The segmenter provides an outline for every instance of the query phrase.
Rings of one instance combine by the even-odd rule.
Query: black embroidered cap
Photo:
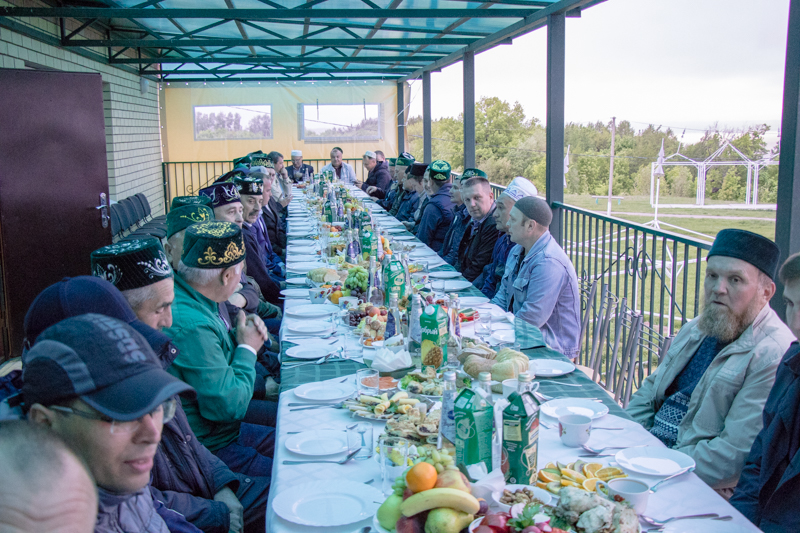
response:
[[[188,205],[176,208],[170,211],[166,217],[167,229],[166,238],[168,239],[173,235],[193,224],[208,221],[214,220],[214,214],[212,209],[203,205]]]
[[[211,204],[211,199],[207,196],[180,196],[173,198],[171,204],[171,210],[181,206],[203,205],[208,206]]]
[[[263,179],[258,177],[248,176],[246,177],[238,177],[233,180],[238,190],[240,195],[263,195]]]
[[[136,289],[173,277],[173,272],[158,238],[152,237],[122,241],[101,248],[91,253],[91,264],[92,274],[108,281],[117,287],[121,291]]]
[[[222,221],[213,221],[200,223],[189,226],[186,230],[181,260],[188,267],[207,269],[226,268],[245,260],[245,245],[241,229],[236,224]]]
[[[241,201],[240,196],[235,184],[231,183],[216,183],[199,191],[200,195],[209,197],[211,202],[210,207],[214,208]]]

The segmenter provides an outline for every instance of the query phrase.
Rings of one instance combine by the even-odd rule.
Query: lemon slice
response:
[[[584,475],[588,478],[595,478],[597,477],[596,473],[603,468],[603,465],[599,463],[586,463],[583,467],[582,471]]]
[[[552,493],[557,495],[560,493],[561,487],[561,483],[557,481],[556,482],[552,482],[547,484],[546,486],[548,491]]]
[[[595,476],[600,479],[605,481],[606,480],[612,479],[617,477],[621,477],[625,476],[624,472],[620,468],[616,467],[607,467],[596,471]]]
[[[596,488],[596,485],[599,480],[596,478],[589,478],[591,479],[586,479],[582,484],[583,489],[588,491],[591,492],[595,492]]]
[[[554,463],[550,462],[544,467],[547,469],[558,469],[558,466]]]
[[[560,481],[561,477],[554,474],[550,472],[543,470],[538,471],[538,479],[545,483],[556,482]]]
[[[562,482],[564,478],[577,482],[579,484],[584,482],[587,478],[580,473],[574,470],[568,469],[564,469],[562,472]]]
[[[581,488],[581,485],[579,483],[565,479],[562,479],[560,483],[563,486],[570,486],[578,488]]]

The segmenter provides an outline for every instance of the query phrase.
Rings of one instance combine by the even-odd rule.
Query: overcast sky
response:
[[[770,144],[776,141],[781,115],[789,0],[609,0],[584,11],[580,19],[566,19],[566,118],[568,122],[609,122],[612,116],[630,121],[637,130],[650,123],[672,127],[679,137],[685,131],[685,142],[695,142],[708,126],[741,128],[765,122],[771,126]],[[495,96],[510,102],[520,101],[528,117],[545,119],[546,29],[542,28],[514,40],[513,45],[499,46],[476,56],[476,97]],[[433,117],[457,116],[462,110],[462,66],[460,62],[432,75],[432,101]],[[412,83],[411,116],[422,115],[422,80]]]

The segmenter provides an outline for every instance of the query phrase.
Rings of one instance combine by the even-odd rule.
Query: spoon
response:
[[[652,493],[656,492],[658,486],[664,482],[687,473],[691,472],[695,470],[695,465],[681,470],[659,481],[652,486],[650,488],[649,492]]]
[[[732,516],[724,516],[720,517],[717,513],[706,513],[708,514],[689,515],[673,517],[663,520],[657,520],[651,517],[644,515],[640,515],[640,519],[649,525],[657,527],[663,527],[668,523],[674,521],[686,519],[713,519],[723,521],[727,521],[732,519]]]
[[[351,460],[361,448],[359,448],[349,453],[345,458],[337,461],[331,460],[318,460],[298,461],[284,460],[282,464],[287,465],[295,465],[317,463],[330,463],[342,465]]]

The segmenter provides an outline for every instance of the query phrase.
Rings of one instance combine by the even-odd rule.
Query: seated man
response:
[[[496,208],[493,216],[499,234],[493,250],[491,263],[485,266],[482,275],[481,291],[487,298],[492,298],[496,295],[499,283],[503,276],[508,256],[514,244],[510,240],[506,230],[510,212],[518,199],[528,196],[537,196],[538,190],[529,180],[516,176],[496,200]]]
[[[268,161],[261,161],[259,164],[253,164],[249,167],[251,171],[257,167],[264,167],[269,168],[267,162],[271,160],[275,174],[275,178],[272,183],[271,192],[271,196],[275,202],[284,208],[288,205],[292,198],[291,194],[292,190],[292,183],[289,177],[284,162],[284,158],[282,154],[276,151],[273,151],[268,154]]]
[[[275,170],[268,165],[261,168],[250,169],[266,176],[262,178],[264,186],[262,200],[262,216],[273,251],[280,257],[285,257],[285,251],[287,243],[286,230],[286,226],[283,217],[284,208],[272,197],[273,184],[276,178]]]
[[[458,246],[458,264],[457,268],[467,280],[473,282],[481,275],[484,267],[491,262],[491,256],[498,234],[493,216],[495,209],[494,197],[490,183],[486,177],[479,174],[462,182],[462,198],[472,219]]]
[[[224,533],[241,529],[243,513],[245,530],[263,532],[265,507],[270,484],[270,473],[249,472],[245,474],[235,474],[218,458],[212,454],[196,439],[180,403],[180,397],[174,396],[177,403],[174,418],[164,424],[161,441],[155,456],[151,480],[151,491],[155,498],[203,531]],[[24,325],[26,339],[35,340],[42,331],[64,319],[89,313],[97,313],[123,321],[143,335],[165,370],[169,367],[177,355],[177,349],[167,336],[142,323],[142,317],[131,310],[122,293],[110,283],[93,276],[80,276],[63,280],[47,288],[38,295],[26,314]],[[137,271],[143,271],[147,261],[138,262],[132,253],[127,258],[117,262],[123,276],[136,277]]]
[[[87,463],[97,485],[99,494],[99,510],[95,524],[95,532],[131,531],[144,532],[200,531],[177,513],[167,511],[162,515],[163,505],[153,498],[148,487],[154,458],[161,436],[163,424],[173,418],[176,406],[173,396],[180,393],[192,394],[192,388],[164,371],[145,339],[125,322],[97,314],[87,314],[66,319],[44,330],[26,356],[23,369],[23,390],[30,422],[51,428]]]
[[[765,533],[793,531],[800,531],[800,516],[797,511],[800,507],[800,474],[797,467],[797,453],[800,442],[796,437],[798,430],[798,410],[800,404],[800,344],[795,341],[786,352],[778,369],[775,381],[766,403],[763,414],[763,427],[754,442],[730,503]],[[786,322],[796,338],[800,338],[800,253],[790,256],[780,269],[779,278],[784,287],[783,295],[786,306]]]
[[[418,229],[415,234],[420,241],[428,246],[434,251],[438,252],[441,247],[448,229],[452,222],[454,207],[449,192],[452,186],[450,173],[451,169],[449,163],[441,160],[432,162],[428,169],[428,175],[424,180],[430,195],[429,200],[421,216]]]
[[[373,187],[368,187],[369,192],[368,192],[378,205],[387,210],[390,208],[393,203],[397,193],[398,187],[398,183],[396,171],[396,158],[388,158],[386,162],[391,180],[389,187],[383,199],[378,199],[377,196],[372,196],[372,192],[376,189]]]
[[[397,192],[391,204],[384,208],[389,212],[389,214],[396,217],[407,192],[404,186],[404,182],[405,178],[408,174],[410,166],[414,163],[414,157],[405,152],[395,160],[395,177],[397,184]]]
[[[270,472],[277,407],[276,403],[253,399],[256,370],[256,354],[268,337],[266,328],[259,316],[240,313],[235,317],[235,332],[228,332],[234,324],[226,324],[220,316],[219,303],[227,301],[239,281],[245,255],[245,247],[240,227],[228,222],[203,222],[186,228],[183,252],[175,278],[175,301],[173,305],[173,325],[165,330],[180,352],[168,372],[195,386],[198,399],[182,402],[192,428],[200,441],[236,472]]]
[[[388,191],[391,183],[391,178],[386,161],[377,162],[377,153],[370,151],[366,151],[363,157],[364,166],[368,171],[368,178],[364,183],[356,180],[355,185],[360,187],[364,192],[382,200]]]
[[[407,170],[403,183],[403,188],[406,193],[397,212],[396,217],[399,221],[403,222],[406,228],[410,230],[415,226],[415,217],[420,208],[420,204],[428,198],[424,188],[423,179],[427,165],[420,163],[413,163]]]
[[[566,254],[549,232],[549,226],[552,220],[552,211],[545,200],[528,196],[517,201],[509,216],[507,231],[511,242],[516,244],[509,255],[499,289],[492,302],[541,330],[547,345],[572,359],[579,354],[580,318],[580,299],[575,269]]]
[[[17,420],[0,423],[0,480],[0,530],[8,532],[92,533],[97,518],[98,500],[97,490],[84,462],[75,455],[55,433],[37,424]]]
[[[780,359],[795,337],[768,304],[776,289],[772,279],[777,269],[779,250],[770,239],[743,230],[725,229],[718,233],[708,255],[704,281],[703,308],[700,316],[680,329],[663,361],[632,397],[627,412],[667,446],[691,456],[697,464],[696,474],[724,497],[730,497],[736,485],[748,454],[762,425],[762,411],[772,386]]]
[[[463,201],[461,188],[462,178],[466,175],[471,173],[472,169],[466,169],[462,177],[453,177],[450,192],[450,198],[454,206],[453,216],[453,220],[446,234],[441,248],[438,253],[439,256],[453,266],[457,268],[458,258],[458,248],[462,238],[470,222],[470,216]]]
[[[244,227],[248,228],[253,227],[258,244],[258,255],[264,263],[274,281],[278,283],[285,280],[285,265],[282,259],[274,250],[269,239],[269,235],[262,217],[260,216],[263,205],[263,197],[264,179],[269,180],[266,167],[256,167],[250,171],[246,177],[238,177],[233,180],[239,192],[243,208]]]
[[[292,166],[287,168],[288,175],[293,183],[298,183],[306,180],[310,181],[314,174],[314,168],[310,165],[303,163],[303,156],[301,150],[292,150],[291,153]]]
[[[330,151],[331,163],[323,167],[320,172],[321,173],[328,171],[332,172],[341,182],[347,185],[355,184],[357,180],[355,171],[350,164],[343,162],[343,151],[340,147],[335,147]]]

